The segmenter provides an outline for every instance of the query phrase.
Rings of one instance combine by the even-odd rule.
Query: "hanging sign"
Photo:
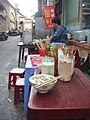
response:
[[[44,10],[45,22],[46,28],[53,28],[54,26],[51,21],[55,16],[55,13],[54,6],[44,6]]]

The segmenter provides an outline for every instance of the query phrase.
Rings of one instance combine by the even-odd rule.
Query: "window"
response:
[[[90,29],[90,0],[82,0],[81,4],[82,16],[82,24],[83,24],[82,28],[85,29]]]

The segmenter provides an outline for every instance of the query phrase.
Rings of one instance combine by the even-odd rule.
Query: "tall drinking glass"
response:
[[[54,75],[54,67],[55,63],[54,62],[54,58],[52,57],[44,57],[42,61],[41,72],[44,74]]]

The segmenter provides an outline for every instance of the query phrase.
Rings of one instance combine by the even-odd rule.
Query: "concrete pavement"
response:
[[[14,106],[13,98],[14,94],[14,90],[12,87],[10,91],[8,89],[8,75],[9,71],[13,68],[18,67],[17,64],[18,66],[18,52],[19,50],[17,44],[19,41],[19,36],[15,37],[9,37],[7,41],[0,41],[0,120],[24,120],[26,119],[24,115],[23,108],[23,103],[18,104],[20,105]]]

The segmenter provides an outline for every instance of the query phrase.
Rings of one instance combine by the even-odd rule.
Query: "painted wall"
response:
[[[50,37],[52,33],[52,29],[46,29],[45,26],[45,22],[43,17],[38,17],[34,20],[36,21],[35,24],[35,37],[38,39],[42,38],[40,39],[46,38],[46,37],[49,33]]]
[[[4,17],[0,16],[0,32],[5,31],[6,31],[11,28],[15,29],[16,27],[16,20],[19,24],[20,18],[20,17],[24,16],[22,14],[18,12],[16,14],[16,11],[14,7],[6,0],[0,0],[1,4],[3,5],[4,9],[5,10],[1,11],[0,12],[1,13],[5,16]]]
[[[69,31],[71,31],[71,32],[74,36],[75,32],[75,31],[80,30],[84,31],[86,36],[90,35],[90,29],[83,29],[81,28],[80,15],[81,17],[80,10],[80,0],[64,0],[64,4],[62,5],[64,5],[63,9],[64,7],[63,13],[64,11],[64,23]]]
[[[68,25],[78,21],[78,1],[80,0],[67,0],[66,3],[66,24]]]
[[[1,26],[1,30],[0,31],[6,31],[10,28],[15,28],[15,9],[9,4],[7,0],[2,0],[4,1],[1,1],[4,8],[4,10],[2,11],[0,11],[1,12],[3,13],[4,17],[1,16],[0,22]],[[2,21],[3,21],[3,22],[2,23]]]
[[[74,29],[72,28],[76,29],[80,29],[80,25],[79,12],[80,12],[79,9],[79,0],[65,0],[64,9],[64,15],[65,19],[64,17],[64,22],[66,26],[71,28]]]

